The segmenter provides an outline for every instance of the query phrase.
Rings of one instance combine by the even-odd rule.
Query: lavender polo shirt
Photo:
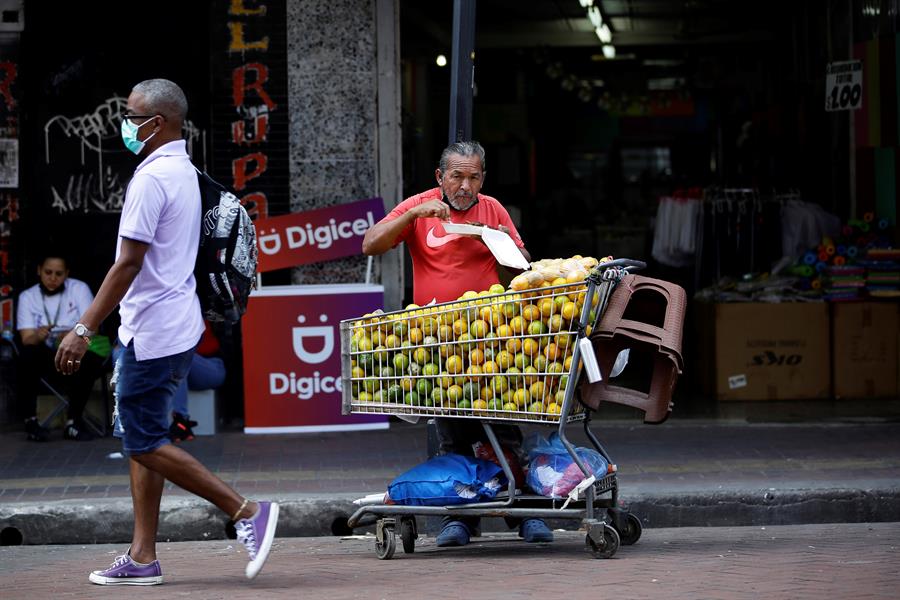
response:
[[[120,304],[121,323],[118,334],[122,343],[126,345],[133,339],[136,359],[140,361],[174,355],[196,346],[204,330],[193,270],[198,249],[200,225],[200,195],[196,172],[187,154],[185,140],[176,140],[159,147],[138,165],[127,189],[120,221],[116,259],[121,251],[121,237],[149,244],[142,267]]]

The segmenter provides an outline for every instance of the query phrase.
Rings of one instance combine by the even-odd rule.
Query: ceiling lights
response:
[[[603,20],[602,14],[600,10],[599,4],[594,4],[595,0],[578,0],[581,7],[586,9],[588,19],[591,23],[598,38],[602,45],[603,56],[607,59],[615,58],[616,54],[614,46],[612,44],[612,34],[608,26]]]

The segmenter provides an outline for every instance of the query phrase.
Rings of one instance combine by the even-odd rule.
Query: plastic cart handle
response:
[[[646,268],[646,263],[641,261],[627,258],[619,258],[597,265],[597,268],[614,268],[618,267],[636,270],[642,270]]]

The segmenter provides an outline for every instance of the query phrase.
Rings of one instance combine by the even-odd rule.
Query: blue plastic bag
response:
[[[585,478],[584,474],[575,462],[559,438],[558,432],[551,434],[548,440],[537,433],[530,435],[525,445],[529,462],[526,483],[538,494],[553,498],[564,498]],[[608,461],[598,452],[591,448],[578,447],[574,450],[584,463],[590,473],[599,479],[606,475],[608,468]]]
[[[445,454],[431,459],[398,476],[388,487],[388,494],[391,500],[397,504],[424,506],[436,506],[461,504],[493,499],[501,487],[502,469],[492,462],[455,454]]]

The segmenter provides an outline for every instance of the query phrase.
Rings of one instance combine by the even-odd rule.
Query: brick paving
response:
[[[894,599],[900,582],[900,523],[783,526],[649,529],[635,546],[621,548],[612,560],[593,560],[583,549],[583,535],[560,531],[554,544],[539,546],[527,545],[507,535],[487,535],[466,548],[436,549],[432,538],[419,539],[414,555],[405,555],[399,547],[393,560],[379,561],[373,553],[373,538],[277,538],[269,561],[257,579],[249,583],[243,576],[245,556],[231,541],[161,543],[158,548],[166,583],[156,587],[101,588],[86,581],[89,570],[106,566],[126,546],[34,546],[0,547],[0,595],[4,598],[195,598],[316,598],[335,600],[347,598],[528,598],[719,599],[774,598]]]

